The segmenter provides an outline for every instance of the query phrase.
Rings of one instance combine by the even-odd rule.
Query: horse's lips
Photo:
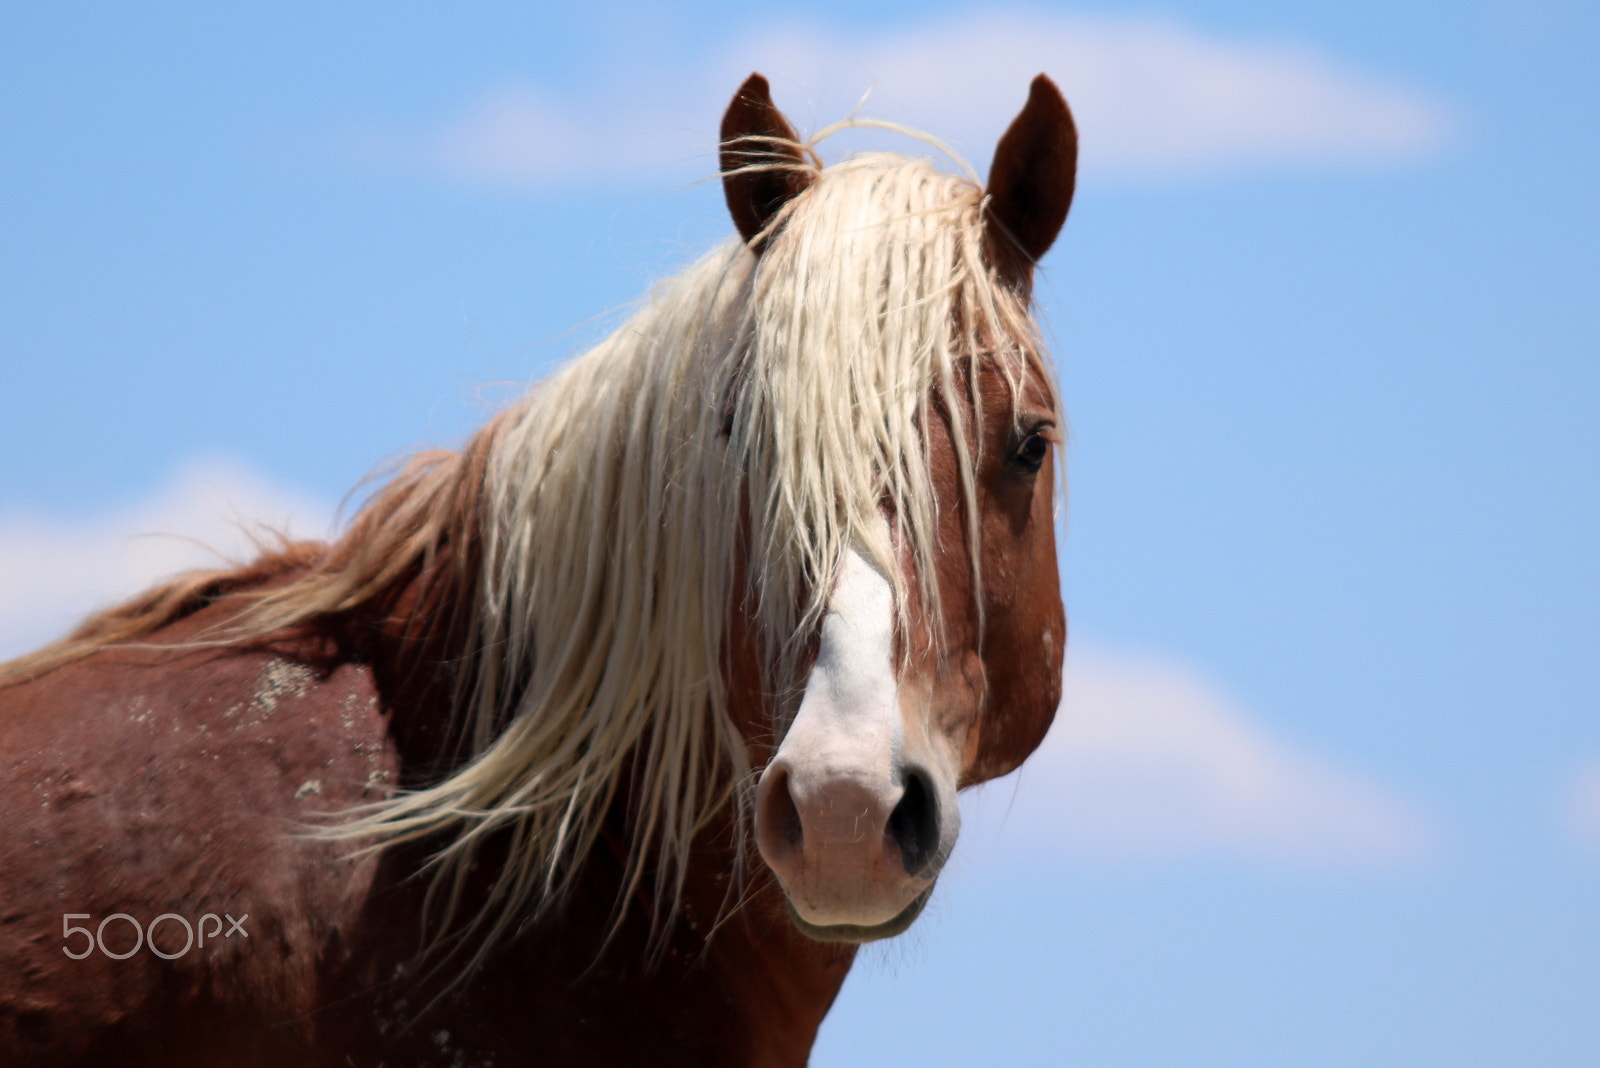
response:
[[[809,923],[800,917],[792,902],[788,903],[790,919],[801,933],[818,942],[860,944],[896,936],[907,930],[918,917],[930,899],[936,880],[916,896],[908,906],[895,916],[881,924],[866,926],[845,924],[835,925],[818,925]]]

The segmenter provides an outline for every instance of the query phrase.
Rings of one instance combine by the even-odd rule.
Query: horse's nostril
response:
[[[903,795],[888,819],[887,833],[900,848],[903,865],[909,875],[920,875],[935,859],[939,845],[939,815],[936,795],[924,772],[910,768],[907,772]]]
[[[788,768],[780,766],[772,770],[770,780],[764,784],[757,818],[758,834],[768,842],[768,847],[777,847],[786,854],[801,848],[803,836],[802,819],[791,794]]]

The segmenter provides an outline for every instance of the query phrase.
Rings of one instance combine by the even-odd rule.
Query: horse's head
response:
[[[953,847],[959,824],[956,790],[1012,771],[1040,743],[1058,705],[1065,632],[1054,545],[1056,454],[1064,432],[1053,385],[1026,315],[1033,265],[1052,243],[1066,216],[1074,185],[1077,134],[1056,86],[1040,75],[1025,107],[998,144],[986,194],[970,191],[980,236],[931,249],[955,270],[984,275],[975,296],[957,296],[948,316],[949,354],[917,389],[912,436],[899,444],[921,455],[906,465],[889,450],[876,454],[877,508],[865,507],[828,545],[836,557],[815,570],[826,595],[816,596],[795,677],[804,681],[798,701],[781,701],[776,749],[755,724],[747,729],[754,750],[768,759],[757,792],[755,828],[759,852],[782,886],[799,928],[820,941],[864,941],[900,933],[917,917]],[[824,184],[757,75],[736,96],[722,124],[724,185],[735,223],[757,257],[805,256],[782,243],[809,241],[805,196]],[[884,292],[872,302],[881,318],[918,295]],[[912,517],[919,487],[932,506]],[[823,383],[819,389],[851,390],[851,383]],[[890,362],[889,383],[908,365]]]

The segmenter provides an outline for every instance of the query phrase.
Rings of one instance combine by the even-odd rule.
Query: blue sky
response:
[[[931,912],[905,939],[865,954],[824,1030],[814,1064],[1014,1062],[1098,1065],[1572,1065],[1600,1059],[1600,514],[1600,203],[1600,15],[1576,2],[1297,5],[1196,2],[1078,6],[613,4],[550,12],[530,5],[142,5],[137,12],[68,4],[0,12],[0,316],[0,654],[46,638],[80,610],[192,558],[193,547],[158,530],[225,544],[232,516],[291,517],[313,533],[373,465],[422,444],[458,442],[498,401],[601,334],[644,289],[727,233],[710,147],[721,106],[745,72],[765,69],[790,116],[809,129],[840,117],[871,86],[867,111],[946,135],[980,168],[1038,69],[1058,78],[1084,126],[1084,179],[1040,289],[1073,423],[1062,579],[1072,625],[1067,704],[1034,764],[973,800],[962,847]]]

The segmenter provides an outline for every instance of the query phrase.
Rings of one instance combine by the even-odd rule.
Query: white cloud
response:
[[[1584,767],[1574,779],[1566,799],[1566,815],[1569,828],[1578,841],[1586,845],[1600,846],[1600,757]]]
[[[920,127],[957,145],[981,171],[999,134],[1022,105],[1031,76],[1044,70],[1061,84],[1081,124],[1085,173],[1150,176],[1269,167],[1382,163],[1427,156],[1449,140],[1453,122],[1447,109],[1429,96],[1351,67],[1301,44],[1225,39],[1167,19],[1014,12],[974,13],[872,36],[807,23],[772,26],[688,60],[656,59],[620,64],[603,100],[578,98],[525,85],[499,86],[441,130],[405,138],[363,138],[389,146],[385,153],[460,180],[512,184],[630,175],[644,169],[690,165],[697,177],[714,172],[714,124],[732,91],[752,69],[771,77],[777,102],[802,126],[813,128],[844,116],[868,88],[874,92],[865,113]]]
[[[963,805],[976,825],[970,830],[1009,850],[1055,850],[1073,856],[1121,860],[1219,856],[1298,865],[1382,864],[1416,860],[1431,851],[1434,837],[1425,819],[1406,803],[1374,783],[1272,736],[1201,675],[1165,659],[1091,650],[1070,653],[1063,702],[1049,736],[1019,774],[984,788]]]
[[[770,33],[741,47],[741,58],[774,71],[776,93],[792,82],[837,110],[868,85],[875,85],[872,108],[931,131],[964,148],[978,167],[1024,98],[1028,80],[1041,70],[1053,76],[1068,97],[1081,127],[1083,165],[1087,171],[1157,172],[1406,158],[1432,151],[1447,137],[1448,121],[1440,105],[1297,45],[1223,40],[1165,19],[1096,17],[1013,12],[977,14],[857,44],[798,29]]]
[[[210,460],[185,467],[150,498],[122,510],[80,521],[21,515],[0,516],[0,661],[18,655],[62,635],[90,611],[116,603],[166,576],[194,567],[217,566],[220,560],[252,556],[249,532],[281,531],[302,536],[326,536],[333,512],[327,505],[269,483],[235,464]]]

